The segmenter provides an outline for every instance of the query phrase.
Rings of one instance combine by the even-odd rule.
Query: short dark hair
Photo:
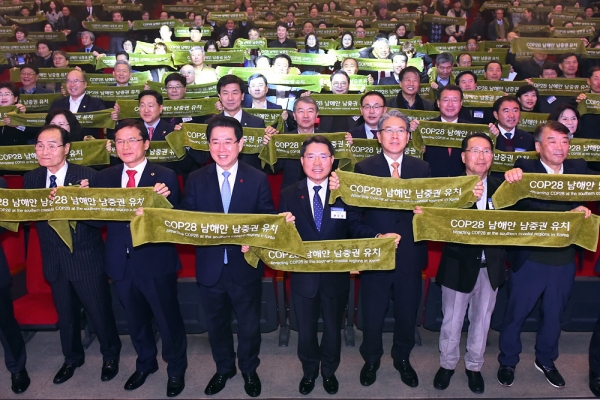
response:
[[[493,152],[494,148],[494,144],[492,140],[487,134],[480,132],[474,132],[467,134],[462,141],[461,148],[462,152],[466,151],[468,147],[468,143],[470,139],[478,137],[478,138],[482,138],[486,139],[489,143]]]
[[[19,90],[15,84],[11,82],[7,81],[2,81],[4,82],[0,82],[0,89],[5,88],[10,90],[13,94],[15,98],[18,98],[19,96]]]
[[[455,78],[455,83],[458,85],[459,82],[462,77],[466,75],[470,75],[474,78],[474,82],[477,83],[477,76],[474,72],[470,70],[465,70],[467,71],[461,71]]]
[[[469,56],[471,59],[472,62],[472,58],[471,54],[470,54],[466,52],[462,53],[460,53],[456,58],[456,63],[458,64],[460,62],[460,58],[464,56]]]
[[[153,96],[156,100],[159,105],[163,105],[163,98],[162,94],[154,90],[144,90],[138,94],[138,101],[140,101],[142,97],[147,96]]]
[[[283,22],[277,22],[275,26],[275,30],[276,30],[280,27],[284,27],[286,30],[287,32],[288,28],[287,25]]]
[[[399,81],[402,81],[403,77],[408,73],[412,73],[416,74],[419,79],[421,77],[421,73],[416,67],[412,66],[407,66],[407,67],[401,70],[399,74]]]
[[[288,62],[288,67],[292,68],[292,62],[291,58],[288,54],[283,53],[276,55],[272,60],[272,65],[274,65],[276,60],[279,58],[283,58],[287,60]]]
[[[36,74],[37,75],[39,75],[39,68],[36,66],[32,64],[26,64],[19,67],[20,71],[24,70],[25,69],[29,69],[33,70]]]
[[[125,56],[128,61],[129,59],[129,54],[125,51],[119,51],[115,53],[115,60],[118,56],[123,55]]]
[[[36,44],[36,49],[38,49],[40,44],[42,44],[46,45],[49,49],[50,50],[52,50],[53,46],[50,41],[46,40],[39,40]]]
[[[323,144],[327,145],[329,151],[332,156],[334,155],[334,148],[330,140],[324,136],[322,135],[313,135],[315,136],[310,136],[304,140],[300,150],[300,156],[303,157],[306,151],[306,149],[309,145],[314,143]]]
[[[22,33],[26,36],[28,35],[28,33],[26,29],[22,27],[17,27],[14,32],[16,34],[17,32],[21,32]]]
[[[235,75],[225,75],[221,77],[217,83],[217,93],[221,94],[220,93],[221,89],[225,86],[231,84],[238,84],[241,92],[244,93],[246,92],[246,87],[245,83],[242,79]]]
[[[235,118],[223,115],[216,115],[209,120],[206,132],[207,141],[211,142],[210,141],[211,136],[213,128],[220,127],[233,128],[237,141],[241,140],[243,136],[243,128],[240,122]]]
[[[134,119],[126,119],[119,121],[116,128],[114,133],[116,138],[116,134],[119,130],[130,127],[138,129],[140,133],[141,139],[145,142],[150,140],[149,135],[147,129],[144,129],[144,125],[141,121]]]
[[[63,115],[67,121],[70,127],[69,134],[69,138],[81,138],[82,128],[80,123],[75,116],[70,110],[64,109],[55,109],[50,111],[46,116],[45,121],[46,125],[50,125],[55,116],[59,115]]]
[[[539,124],[536,128],[533,135],[535,142],[541,143],[542,133],[547,128],[567,135],[570,139],[571,135],[569,129],[561,123],[553,120],[549,120],[545,123]]]
[[[179,73],[175,72],[170,74],[166,77],[164,82],[165,86],[165,88],[167,84],[172,81],[176,81],[180,83],[185,87],[187,86],[187,82],[185,77]]]
[[[592,76],[594,72],[600,71],[600,66],[598,65],[594,66],[589,69],[589,74],[590,78]]]
[[[350,82],[350,78],[348,74],[344,71],[340,69],[333,72],[330,76],[330,82],[333,80],[334,76],[339,75],[343,75],[347,80],[349,84]]]
[[[499,61],[493,60],[488,62],[487,62],[484,67],[484,71],[487,72],[489,66],[493,64],[498,64],[502,69],[502,65]]]
[[[542,71],[547,69],[551,69],[558,73],[559,73],[559,70],[556,63],[547,60],[545,60],[541,67]]]
[[[457,85],[449,84],[438,90],[438,100],[440,99],[444,91],[459,91],[461,100],[463,99],[463,93],[462,89],[458,86]]]
[[[266,77],[262,74],[258,73],[255,73],[248,78],[247,83],[249,86],[250,84],[250,82],[255,79],[261,79],[264,81],[265,85],[268,84]]]
[[[361,96],[360,101],[360,105],[362,106],[364,100],[367,96],[371,96],[374,95],[379,97],[382,101],[383,101],[384,107],[386,103],[386,99],[385,97],[381,92],[372,90],[372,91],[367,92]]]
[[[575,56],[579,62],[579,59],[575,53],[571,52],[567,53],[565,53],[558,56],[557,61],[559,64],[564,62],[567,58]]]
[[[517,104],[520,108],[520,103],[516,97],[512,95],[507,95],[499,98],[495,100],[492,107],[492,111],[495,112],[499,112],[500,108],[504,102],[513,102]]]
[[[65,144],[71,143],[69,132],[63,128],[57,125],[49,124],[42,127],[41,127],[36,136],[36,144],[39,138],[39,137],[43,132],[51,130],[57,130],[60,132],[61,136],[62,145],[67,145]]]
[[[517,92],[515,93],[515,97],[518,99],[523,95],[529,92],[534,91],[539,98],[539,90],[533,85],[531,85],[527,84],[520,87],[519,88]]]
[[[561,115],[564,111],[568,109],[573,111],[577,118],[579,122],[581,119],[580,113],[578,112],[577,108],[572,105],[567,103],[563,103],[553,108],[549,115],[547,120],[558,121]],[[579,129],[579,124],[578,127]]]

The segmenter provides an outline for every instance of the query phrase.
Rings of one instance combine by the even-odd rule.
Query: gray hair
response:
[[[81,37],[85,34],[87,34],[92,42],[95,42],[95,35],[90,31],[84,31],[80,33],[79,37]]]
[[[438,65],[444,63],[449,63],[452,65],[454,65],[454,57],[449,53],[445,53],[445,52],[437,55],[436,60],[436,65]]]
[[[127,61],[123,60],[119,60],[118,62],[117,60],[113,68],[117,66],[118,65],[126,65],[128,68],[129,72],[133,72],[132,71],[131,65]]]
[[[404,121],[406,125],[406,129],[408,130],[410,125],[410,122],[407,116],[401,112],[397,110],[392,109],[383,114],[379,120],[378,123],[377,127],[379,131],[382,130],[383,125],[386,120],[390,118],[395,117],[399,118]]]
[[[190,56],[193,51],[201,51],[202,54],[204,54],[204,48],[200,46],[195,46],[193,47],[189,50],[190,54]]]
[[[373,47],[375,47],[378,43],[380,44],[382,43],[388,46],[389,47],[390,45],[389,40],[385,38],[379,38],[373,42]]]
[[[314,106],[318,114],[319,108],[317,102],[312,97],[308,96],[302,96],[297,99],[294,104],[294,107],[293,111],[295,112],[299,103],[301,103],[310,104]]]

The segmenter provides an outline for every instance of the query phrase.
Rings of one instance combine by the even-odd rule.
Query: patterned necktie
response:
[[[54,175],[52,175],[48,178],[50,179],[49,188],[57,188],[57,184],[56,181],[57,177]]]
[[[318,193],[321,188],[321,186],[314,186],[314,189],[315,193],[313,199],[313,209],[315,224],[319,232],[321,229],[322,220],[323,216],[323,205],[321,201],[321,199]]]
[[[155,128],[152,127],[148,127],[147,130],[148,130],[149,140],[152,140],[153,135],[154,131]]]
[[[127,170],[126,173],[128,176],[128,180],[126,186],[128,188],[134,188],[136,187],[135,176],[137,172],[136,170]]]
[[[394,178],[400,178],[399,171],[398,169],[400,165],[398,162],[393,162],[391,165],[393,169],[392,174],[391,176]]]
[[[229,208],[231,200],[231,189],[230,184],[228,179],[231,173],[225,170],[222,174],[224,177],[224,181],[221,190],[221,195],[224,212],[228,213]],[[224,249],[224,264],[228,264],[227,249]]]

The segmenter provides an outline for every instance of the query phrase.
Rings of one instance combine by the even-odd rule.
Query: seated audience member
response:
[[[84,138],[82,133],[82,129],[81,125],[75,116],[71,111],[64,109],[55,109],[46,114],[45,125],[56,125],[64,129],[69,133],[69,137],[71,142],[81,141],[85,139]]]
[[[399,79],[400,90],[397,96],[391,98],[386,101],[386,105],[387,107],[408,109],[434,111],[434,106],[433,102],[423,98],[419,95],[420,85],[420,72],[416,67],[410,66],[405,68],[400,72]]]

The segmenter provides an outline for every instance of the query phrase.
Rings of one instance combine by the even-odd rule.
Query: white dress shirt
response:
[[[129,176],[127,173],[128,170],[134,170],[137,172],[134,176],[135,184],[137,188],[138,186],[142,175],[145,168],[147,164],[147,160],[145,157],[144,161],[137,165],[136,167],[132,168],[128,168],[125,164],[123,169],[122,176],[122,181],[121,179],[122,188],[126,188],[127,187],[127,183],[129,180]]]
[[[227,116],[232,117],[239,121],[241,124],[242,114],[243,110],[241,108],[235,115],[231,115],[226,111],[224,111],[224,115]]]
[[[239,165],[239,161],[238,161],[229,169],[230,175],[228,179],[231,191],[232,194],[233,192],[235,183]],[[225,170],[218,165],[216,165],[217,174],[219,185],[219,191],[221,192],[223,185],[225,177],[224,177],[223,173]]]
[[[555,174],[554,170],[546,164],[540,159],[540,161],[543,166],[546,170],[548,174]],[[559,174],[563,174],[564,172],[564,164],[561,164],[561,167],[558,173]]]
[[[73,113],[77,113],[80,105],[85,94],[81,96],[76,100],[74,100],[70,95],[69,99],[70,107],[70,111]]]
[[[46,184],[46,188],[50,188],[50,176],[52,175],[56,176],[56,185],[59,186],[64,186],[66,175],[68,168],[68,164],[66,161],[65,163],[56,173],[52,173],[48,170],[47,169]]]
[[[390,171],[390,175],[393,174],[394,167],[393,169],[392,164],[394,162],[398,162],[399,166],[398,167],[398,173],[400,177],[402,176],[401,171],[402,162],[403,158],[403,154],[396,160],[394,160],[386,155],[384,153],[384,156],[389,166]]]
[[[321,203],[325,209],[326,204],[325,202],[328,185],[328,178],[323,182],[317,185],[311,180],[307,177],[307,185],[310,203],[312,213],[314,219],[314,206],[313,204],[315,192],[314,189],[315,186],[322,186],[318,193],[321,200]]]

